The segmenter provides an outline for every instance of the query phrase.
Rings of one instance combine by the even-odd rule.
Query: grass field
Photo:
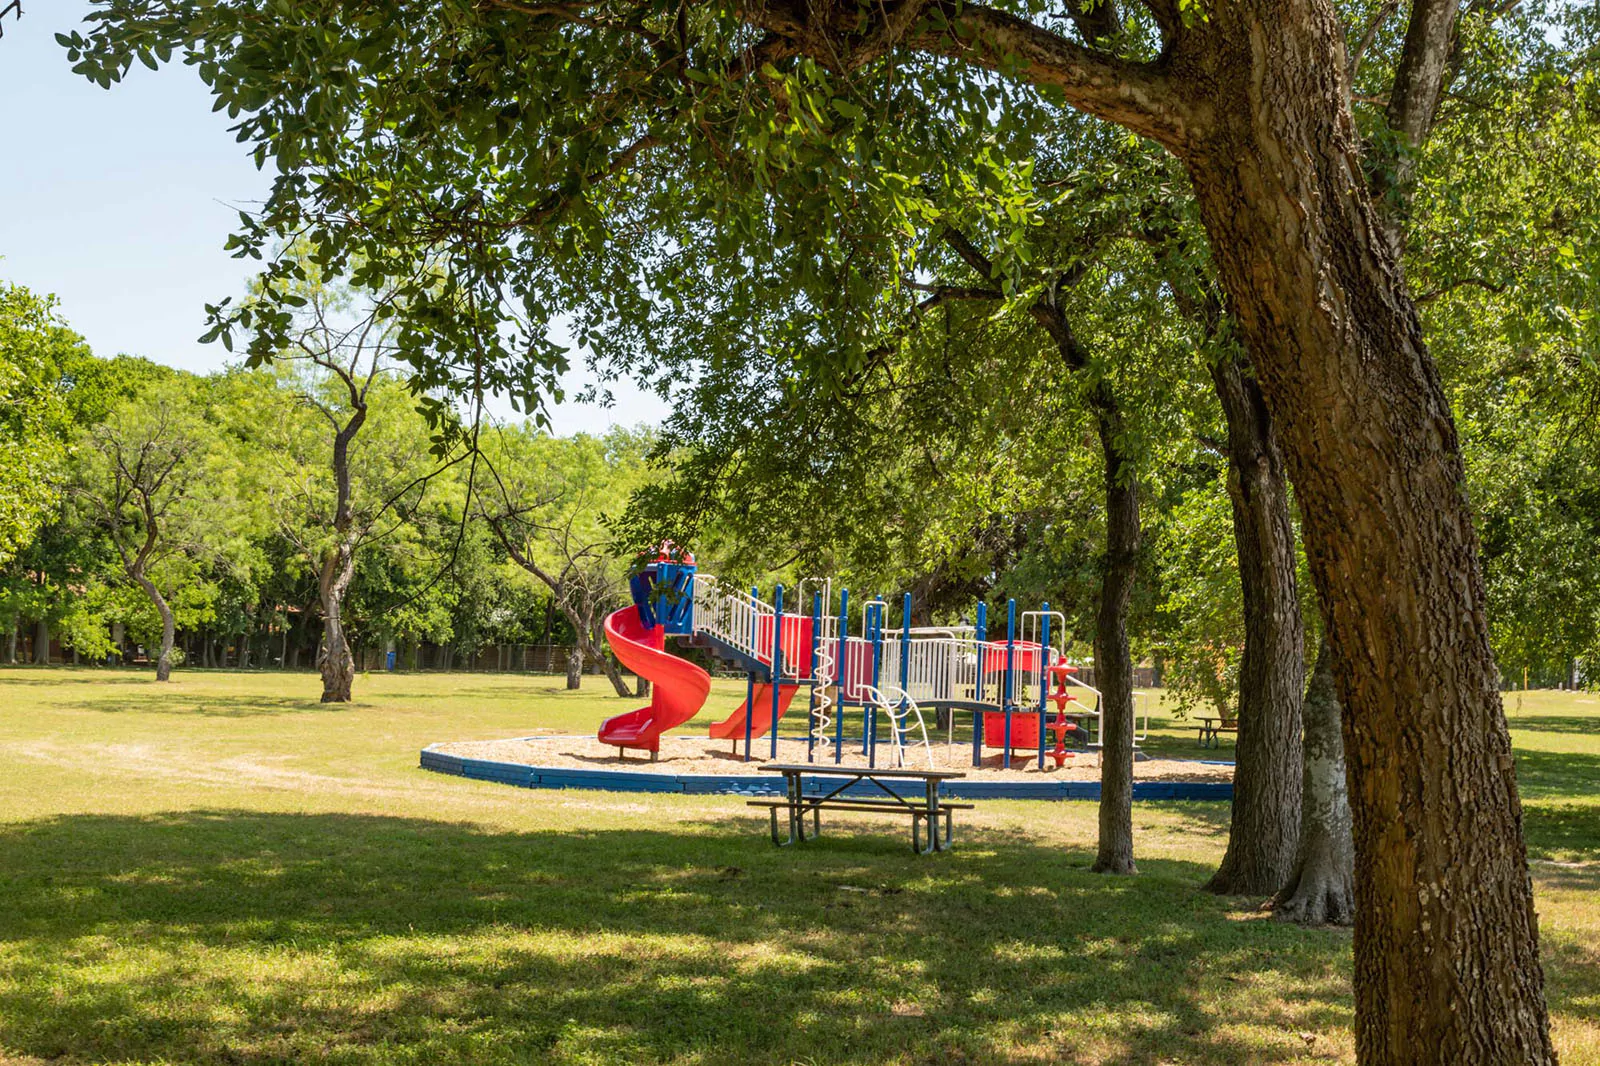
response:
[[[1197,890],[1225,845],[1225,805],[1143,804],[1135,810],[1141,876],[1110,880],[1087,873],[1096,829],[1093,804],[990,802],[966,819],[957,851],[928,859],[911,856],[899,825],[862,823],[802,849],[773,849],[761,821],[736,798],[528,791],[419,772],[416,752],[429,741],[514,736],[544,727],[583,732],[633,704],[604,694],[600,678],[573,696],[552,679],[475,675],[359,677],[355,705],[323,707],[314,675],[180,671],[166,687],[135,671],[0,669],[0,1061],[188,1063],[1032,1063],[1273,1063],[1350,1061],[1349,933],[1288,927],[1261,917],[1255,900],[1214,898]],[[1568,1065],[1600,1064],[1600,701],[1580,694],[1509,695],[1557,1040]],[[1193,733],[1163,720],[1150,746],[1173,755],[1194,751]],[[738,685],[718,683],[715,718],[738,702]]]

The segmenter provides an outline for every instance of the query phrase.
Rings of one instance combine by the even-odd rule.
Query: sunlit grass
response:
[[[321,706],[315,676],[184,671],[165,689],[137,671],[0,670],[0,1062],[675,1063],[1325,1063],[1351,1060],[1348,932],[1290,928],[1262,917],[1256,900],[1215,898],[1197,890],[1226,843],[1223,804],[1143,804],[1136,810],[1141,876],[1112,881],[1087,873],[1096,828],[1093,804],[986,803],[963,820],[957,850],[931,859],[911,856],[900,824],[864,818],[805,848],[773,849],[757,816],[735,798],[529,791],[419,772],[416,752],[429,741],[592,730],[601,717],[634,707],[593,678],[572,695],[555,679],[484,675],[374,675],[358,679],[354,706]],[[1512,712],[1557,1036],[1566,1064],[1600,1062],[1600,708],[1569,694],[1531,693]],[[1162,722],[1165,753],[1199,755],[1192,729]],[[742,696],[742,685],[720,682],[702,723],[726,716]]]

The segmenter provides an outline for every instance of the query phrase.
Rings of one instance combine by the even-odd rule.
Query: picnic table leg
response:
[[[771,839],[776,846],[787,846],[795,841],[794,826],[792,812],[789,817],[789,838],[785,840],[779,838],[777,807],[771,807],[769,810]]]
[[[803,789],[800,775],[796,773],[785,774],[788,785],[789,814],[791,839],[805,840],[804,815],[800,806]]]
[[[939,781],[931,778],[926,780],[926,797],[927,819],[930,841],[930,850],[936,852],[942,850],[942,842],[940,838],[939,815]]]

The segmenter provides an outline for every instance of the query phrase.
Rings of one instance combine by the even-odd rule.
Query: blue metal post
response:
[[[783,661],[783,650],[781,645],[784,591],[783,586],[779,583],[775,588],[773,630],[771,686],[770,757],[775,761],[777,757],[778,729],[778,722],[780,711],[780,696]]]
[[[1047,602],[1042,605],[1040,647],[1038,653],[1039,681],[1039,692],[1038,768],[1044,770],[1046,709],[1048,698],[1048,649],[1050,641],[1050,625],[1049,606]]]
[[[745,746],[744,761],[750,761],[753,741],[753,726],[754,672],[749,674],[749,682],[747,686],[747,699],[745,703]],[[759,660],[759,625],[757,616],[753,608],[751,620],[751,647],[756,653],[755,658]],[[759,599],[759,588],[753,586],[751,590],[752,608]]]
[[[987,603],[981,602],[977,605],[975,632],[978,658],[974,694],[974,703],[981,703],[984,697],[987,656]],[[974,709],[973,716],[972,764],[976,767],[981,763],[982,732],[984,719],[982,710]]]
[[[747,672],[747,697],[745,702],[746,714],[745,744],[744,761],[750,761],[751,735],[751,726],[748,712],[753,704],[755,680],[754,672]]]
[[[810,683],[807,722],[807,762],[814,761],[815,736],[818,695],[817,661],[822,606],[822,595],[819,591],[814,593],[811,616],[812,624],[807,673]]]
[[[1003,681],[1004,749],[1002,765],[1008,768],[1010,763],[1012,739],[1012,716],[1015,691],[1014,685],[1016,606],[1015,599],[1008,599],[1007,609],[1008,621],[1004,683]]]
[[[909,698],[909,660],[911,644],[910,634],[912,611],[912,595],[908,592],[903,595],[903,610],[899,681],[899,686],[904,694],[896,709],[903,715]],[[894,725],[896,743],[904,745],[904,734],[898,719]]]
[[[844,684],[848,643],[849,603],[849,589],[842,589],[841,595],[838,636],[835,654],[834,680],[836,697],[835,707],[835,737],[834,748],[836,765],[842,762],[842,746],[844,723]]]
[[[879,689],[881,677],[882,632],[885,615],[885,605],[877,602],[871,608],[873,618],[872,635],[872,686],[875,691]],[[876,724],[877,700],[869,700],[869,705],[866,731],[869,768],[875,768]]]
[[[866,605],[863,617],[863,639],[867,645],[867,650],[871,658],[868,665],[869,685],[875,683],[876,655],[877,649],[876,638],[874,634],[874,622],[876,615],[876,606],[870,600]],[[861,754],[866,757],[869,747],[869,728],[872,716],[871,701],[864,698],[861,704],[863,712],[861,742]]]

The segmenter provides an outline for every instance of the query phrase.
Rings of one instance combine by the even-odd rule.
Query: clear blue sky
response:
[[[102,356],[129,352],[200,373],[219,368],[231,357],[218,345],[196,343],[204,328],[204,304],[241,291],[252,270],[247,261],[233,260],[221,249],[238,213],[264,197],[270,184],[227,130],[229,119],[210,110],[211,101],[199,77],[180,63],[152,72],[136,64],[125,81],[106,91],[73,74],[53,35],[76,27],[90,6],[80,0],[23,0],[25,15],[5,17],[0,48],[0,278],[58,296],[63,316]],[[661,419],[658,401],[623,385],[612,410],[573,406],[552,411],[558,432],[603,429],[614,421],[628,424]],[[568,381],[573,391],[587,378],[580,370]]]

